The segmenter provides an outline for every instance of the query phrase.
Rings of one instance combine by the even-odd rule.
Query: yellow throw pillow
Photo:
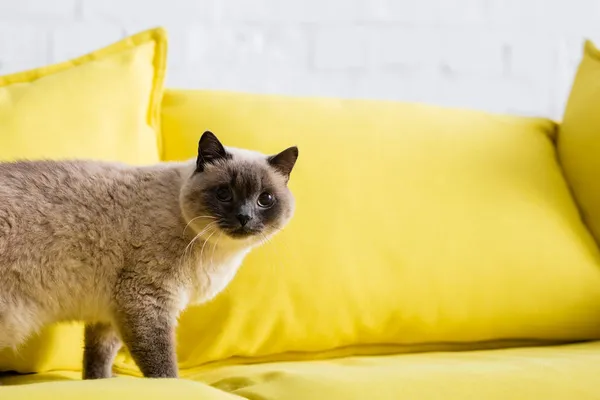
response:
[[[135,164],[145,164],[158,162],[159,120],[166,61],[166,33],[161,29],[153,29],[133,36],[100,50],[71,61],[8,76],[0,77],[0,160],[49,158],[54,159],[82,158],[125,162]],[[0,351],[0,370],[15,370],[19,372],[36,372],[54,369],[81,369],[82,327],[78,324],[50,327],[16,351],[8,350]]]
[[[184,312],[178,334],[181,367],[192,368],[211,362],[224,363],[313,358],[331,356],[464,348],[497,345],[600,338],[600,257],[595,243],[583,224],[557,163],[554,144],[556,125],[551,121],[391,102],[295,98],[202,91],[166,91],[162,111],[163,155],[165,160],[192,158],[201,132],[212,129],[225,144],[273,153],[297,144],[301,154],[289,182],[298,202],[295,216],[287,228],[266,245],[252,252],[229,288],[210,303]],[[134,372],[133,363],[121,354],[117,362],[121,371]]]
[[[155,163],[158,156],[156,130],[158,126],[160,104],[162,97],[166,58],[166,34],[161,28],[141,33],[72,61],[6,76],[0,78],[0,160],[52,158],[83,158],[119,161],[138,164]]]
[[[558,153],[566,177],[580,206],[583,217],[596,239],[600,244],[600,75],[600,52],[590,40],[585,42],[583,58],[578,69],[560,128],[558,138]]]

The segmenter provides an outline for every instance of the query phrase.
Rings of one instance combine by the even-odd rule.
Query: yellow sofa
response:
[[[301,154],[289,184],[297,199],[297,213],[289,226],[268,244],[251,253],[231,285],[211,303],[185,311],[178,329],[178,352],[182,380],[144,380],[125,350],[120,353],[114,365],[119,378],[97,381],[80,381],[81,325],[51,327],[15,353],[0,352],[0,370],[14,370],[0,376],[0,399],[162,398],[185,399],[434,399],[599,399],[600,390],[600,250],[589,226],[600,207],[585,194],[600,191],[600,180],[594,178],[596,158],[590,152],[600,141],[589,124],[600,126],[592,100],[600,101],[600,90],[590,89],[600,66],[597,50],[589,42],[563,122],[396,102],[302,98],[207,91],[166,90],[161,102],[141,102],[143,112],[131,105],[141,139],[157,144],[146,156],[171,161],[194,157],[200,133],[210,128],[229,146],[253,148],[268,153],[296,144]],[[160,51],[164,37],[154,32],[119,45],[130,51],[151,40]],[[23,124],[5,126],[0,142],[12,134],[29,135]],[[128,141],[117,145],[134,162],[144,158]],[[147,74],[154,98],[163,73]],[[51,156],[67,157],[78,148],[70,144]],[[147,54],[147,61],[162,71],[156,52]],[[159,137],[145,135],[160,119]],[[126,65],[141,58],[122,57],[116,65]],[[2,83],[0,79],[0,117],[3,112]],[[5,158],[19,157],[19,148]],[[121,157],[110,153],[99,158]]]

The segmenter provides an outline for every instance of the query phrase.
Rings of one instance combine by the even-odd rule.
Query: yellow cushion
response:
[[[226,367],[192,373],[186,376],[247,399],[276,400],[294,400],[317,399],[340,400],[386,399],[451,400],[479,399],[492,400],[520,399],[525,400],[541,399],[548,400],[591,400],[600,398],[600,388],[596,381],[600,370],[600,342],[583,344],[564,346],[455,353],[438,353],[369,357],[358,357],[326,361],[283,363]]]
[[[584,53],[569,97],[558,137],[558,150],[561,163],[568,181],[579,204],[585,221],[589,226],[597,241],[600,242],[600,114],[599,110],[600,98],[600,52],[590,41],[586,41],[584,48]]]
[[[415,350],[432,343],[444,348],[453,344],[516,339],[563,340],[600,338],[600,260],[597,246],[582,223],[556,160],[554,144],[556,125],[551,121],[390,102],[293,98],[204,91],[166,91],[162,109],[163,153],[164,160],[193,158],[200,133],[210,128],[225,144],[273,153],[291,145],[299,145],[300,156],[289,185],[297,198],[297,213],[288,228],[270,243],[252,252],[229,288],[209,304],[189,310],[182,316],[179,335],[181,367],[190,368],[210,362],[232,363],[263,360],[306,359],[349,354],[373,354]],[[133,363],[123,354],[117,360],[120,371],[134,371]]]
[[[158,161],[157,143],[159,139],[156,131],[159,127],[159,108],[162,97],[166,52],[166,37],[163,29],[155,29],[135,35],[115,44],[72,61],[12,75],[0,77],[0,160],[48,158],[56,159],[85,158],[119,161],[136,164],[154,163]],[[47,328],[27,345],[21,347],[17,353],[7,350],[0,352],[0,370],[14,370],[25,372],[81,367],[81,340],[82,332],[80,324]]]
[[[392,356],[362,357],[310,362],[283,362],[254,365],[230,366],[185,373],[181,380],[156,380],[124,378],[90,382],[74,381],[80,374],[63,372],[0,379],[3,385],[0,390],[6,399],[40,400],[47,399],[82,399],[132,398],[216,399],[304,400],[308,399],[351,400],[375,399],[382,400],[414,399],[425,400],[455,400],[474,399],[497,400],[515,399],[574,400],[590,400],[600,398],[600,385],[596,382],[600,372],[600,342],[574,345],[455,353],[432,353]]]

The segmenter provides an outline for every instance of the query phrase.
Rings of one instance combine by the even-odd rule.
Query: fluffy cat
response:
[[[0,164],[0,348],[16,346],[44,325],[60,321],[80,320],[86,322],[83,379],[110,378],[114,358],[123,341],[145,377],[178,377],[174,340],[174,330],[179,312],[190,303],[202,303],[211,299],[225,288],[250,250],[284,227],[294,212],[294,198],[286,185],[299,153],[294,146],[272,157],[245,150],[225,148],[211,132],[205,132],[199,142],[197,159],[181,163],[166,163],[145,167],[85,161],[25,161]]]

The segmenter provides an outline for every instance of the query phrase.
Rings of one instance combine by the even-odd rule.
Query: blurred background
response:
[[[600,0],[0,0],[0,75],[65,60],[80,55],[140,30],[159,25],[167,28],[170,38],[169,68],[167,85],[171,87],[220,89],[263,93],[403,100],[504,112],[560,118],[580,55],[584,37],[600,41]]]

